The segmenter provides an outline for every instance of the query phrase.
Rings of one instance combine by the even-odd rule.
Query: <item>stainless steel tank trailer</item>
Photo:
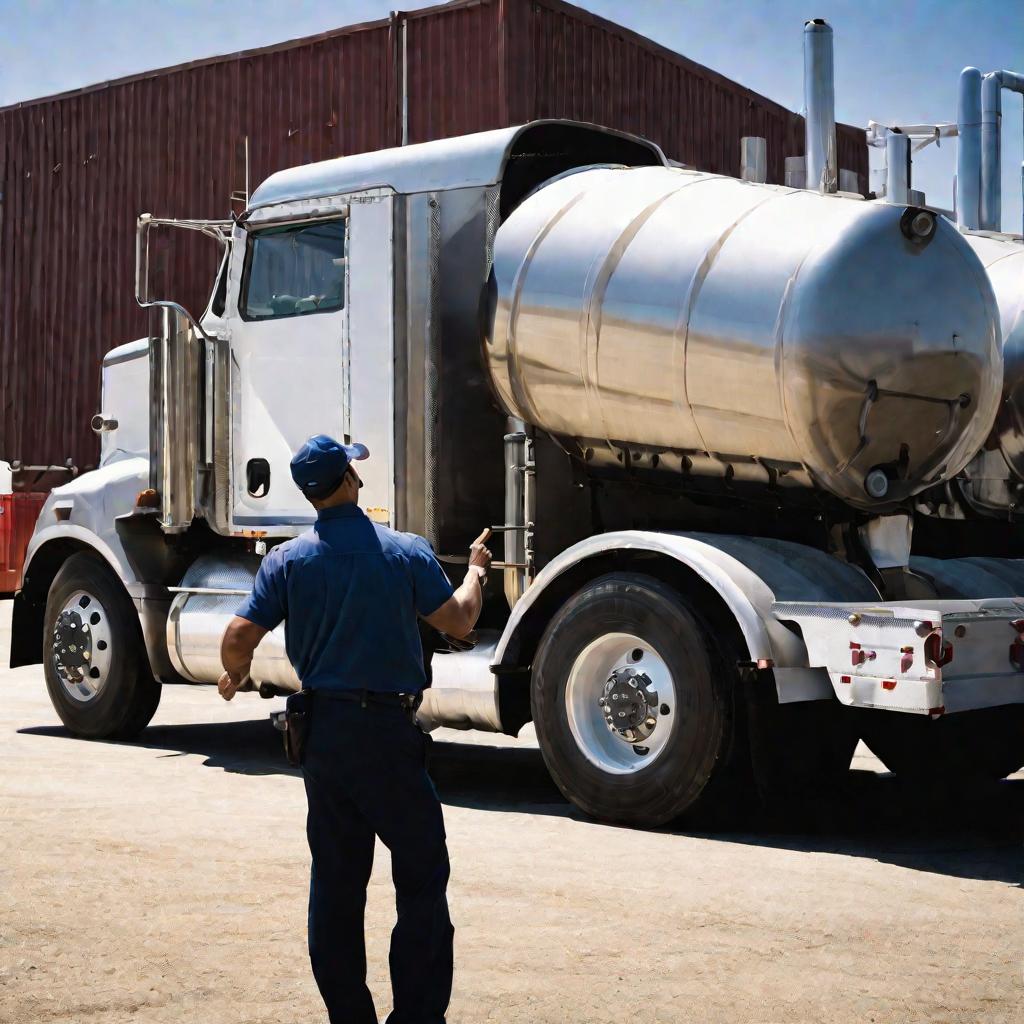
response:
[[[598,818],[652,826],[751,794],[836,785],[863,734],[893,769],[937,786],[971,775],[1001,777],[1024,764],[1024,588],[1017,562],[998,563],[1005,590],[951,586],[909,567],[917,497],[956,478],[989,439],[1004,385],[999,310],[981,260],[957,228],[928,208],[837,193],[829,26],[812,21],[804,28],[808,95],[806,188],[774,186],[672,167],[655,144],[597,126],[551,121],[297,167],[270,176],[234,221],[138,221],[138,300],[153,312],[151,336],[113,350],[103,362],[102,466],[53,492],[39,518],[15,610],[12,664],[43,662],[51,699],[67,727],[86,737],[131,736],[147,725],[165,683],[216,681],[220,635],[269,547],[309,527],[313,514],[287,473],[290,451],[314,431],[361,439],[371,448],[363,492],[370,516],[425,536],[454,565],[481,524],[498,527],[506,549],[473,650],[455,651],[438,638],[421,723],[515,734],[532,719],[547,767],[568,798]],[[178,304],[149,294],[149,236],[170,224],[211,234],[225,252],[208,308],[196,321]],[[268,695],[297,687],[278,628],[257,649],[252,677]]]
[[[957,139],[957,172],[955,182],[955,211],[938,211],[956,224],[987,270],[999,309],[1004,368],[1001,398],[995,424],[978,455],[957,476],[918,497],[917,530],[921,550],[1019,556],[1024,553],[1019,520],[1024,497],[1024,246],[1021,234],[1001,232],[1002,91],[1024,93],[1024,75],[1008,71],[983,72],[967,66],[959,77],[956,121],[936,124],[886,125],[871,121],[866,132],[869,145],[884,150],[885,160],[878,189],[879,196],[891,204],[925,204],[925,196],[913,189],[913,154],[948,137]]]

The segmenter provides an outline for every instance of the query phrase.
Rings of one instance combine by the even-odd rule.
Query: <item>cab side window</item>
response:
[[[339,219],[255,230],[249,236],[243,285],[242,319],[247,320],[264,320],[335,311],[344,307],[346,280],[346,220]]]

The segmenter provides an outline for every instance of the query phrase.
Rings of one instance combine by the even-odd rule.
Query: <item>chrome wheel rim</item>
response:
[[[627,633],[608,633],[594,640],[577,655],[570,672],[565,692],[565,704],[569,727],[580,752],[596,767],[609,774],[630,774],[650,766],[663,754],[673,729],[677,707],[676,689],[668,666],[654,647],[640,637]]]
[[[108,613],[96,596],[84,591],[76,591],[67,599],[57,617],[51,640],[51,659],[55,673],[67,695],[77,702],[86,703],[95,699],[102,689],[109,675],[112,652],[112,638]]]

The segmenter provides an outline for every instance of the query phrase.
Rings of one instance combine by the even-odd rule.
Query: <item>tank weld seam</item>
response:
[[[811,474],[810,465],[803,447],[792,428],[792,415],[788,404],[785,382],[785,361],[784,357],[785,329],[792,298],[798,278],[809,255],[808,250],[801,258],[787,280],[779,306],[773,331],[774,347],[773,361],[778,384],[780,405],[783,412],[783,423],[802,465],[807,472]]]
[[[683,407],[688,411],[698,438],[705,452],[711,451],[694,413],[688,390],[687,362],[691,319],[703,286],[722,249],[732,234],[747,217],[776,196],[771,193],[748,208],[720,232],[706,249],[690,282],[687,296],[683,306],[683,315],[677,323],[672,338],[677,342],[682,332],[682,344],[673,344],[674,361],[673,370],[675,375],[682,371]],[[704,181],[715,180],[706,177]]]
[[[614,448],[607,425],[599,381],[599,353],[603,320],[604,298],[610,281],[626,252],[640,231],[663,204],[695,182],[688,181],[671,189],[644,207],[623,229],[601,261],[590,290],[590,298],[581,321],[581,374],[589,408],[597,410],[597,416],[592,418],[600,423],[602,438],[610,448]],[[588,342],[591,332],[594,338],[592,349]]]
[[[508,355],[508,372],[510,388],[522,417],[539,426],[545,426],[539,413],[531,399],[523,378],[520,366],[520,353],[514,341],[521,307],[523,289],[534,258],[541,245],[555,227],[584,197],[586,191],[582,189],[569,199],[546,221],[532,241],[517,271],[513,287],[506,332],[506,351]]]

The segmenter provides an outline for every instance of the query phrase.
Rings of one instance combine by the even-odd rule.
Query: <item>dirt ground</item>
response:
[[[457,962],[451,1024],[610,1024],[620,1022],[1022,1022],[1024,775],[947,807],[928,806],[898,785],[862,747],[848,788],[832,807],[760,820],[743,833],[641,832],[589,823],[565,803],[547,776],[534,742],[448,733],[435,746],[434,772],[445,808],[453,864],[451,895]],[[326,1021],[306,960],[304,929],[308,863],[301,778],[284,763],[266,715],[275,703],[244,694],[226,706],[210,688],[169,688],[154,723],[136,745],[76,741],[63,730],[49,704],[39,667],[0,673],[0,1022],[271,1024]],[[367,906],[370,981],[382,1019],[390,1006],[385,952],[394,914],[387,851],[379,850]],[[6,666],[10,605],[0,605],[0,657]]]

